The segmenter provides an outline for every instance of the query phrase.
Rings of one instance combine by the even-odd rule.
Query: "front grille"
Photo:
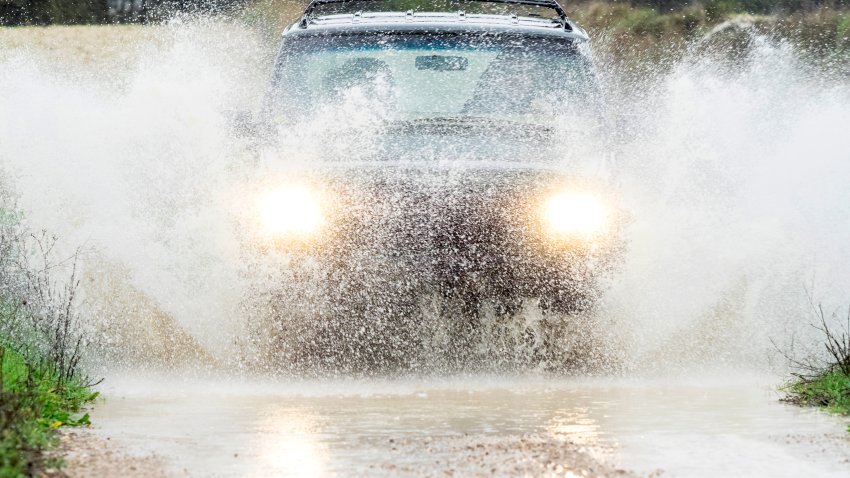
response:
[[[362,250],[381,255],[430,255],[439,256],[464,253],[479,256],[514,256],[535,234],[529,212],[543,182],[538,174],[493,172],[452,176],[451,172],[416,172],[391,170],[355,174],[344,179],[338,178],[329,181],[331,194],[337,199],[330,235],[339,253]]]

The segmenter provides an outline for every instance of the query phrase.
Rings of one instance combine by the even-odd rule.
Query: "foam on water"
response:
[[[615,70],[606,71],[613,110],[632,112],[624,121],[633,135],[623,144],[615,170],[631,220],[629,255],[597,311],[608,343],[630,367],[653,370],[722,365],[763,368],[769,363],[773,339],[782,345],[807,334],[810,308],[807,290],[830,310],[850,301],[850,187],[850,150],[846,132],[850,119],[850,84],[809,67],[791,45],[754,35],[740,56],[731,61],[697,46],[673,68],[645,78],[626,78]],[[59,62],[34,49],[19,49],[0,58],[0,160],[33,224],[54,231],[69,250],[81,243],[94,249],[87,300],[106,344],[147,350],[126,356],[141,361],[167,347],[166,362],[187,347],[212,361],[232,353],[243,327],[241,304],[248,282],[233,219],[242,203],[239,186],[250,173],[240,143],[228,135],[225,118],[229,110],[255,107],[269,69],[268,48],[253,33],[228,25],[204,22],[163,27],[157,47],[135,46],[132,58],[100,76],[70,59]],[[617,95],[618,91],[644,91],[638,96]]]

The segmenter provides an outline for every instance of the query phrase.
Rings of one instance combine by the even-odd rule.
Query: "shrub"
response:
[[[84,342],[76,310],[77,270],[77,254],[64,261],[56,261],[54,250],[56,239],[44,233],[32,233],[26,226],[10,195],[0,187],[0,477],[30,475],[45,466],[42,451],[55,441],[55,429],[61,426],[74,426],[88,424],[88,416],[76,417],[84,404],[93,400],[97,395],[89,389],[95,384],[78,370]],[[57,278],[56,274],[64,270],[70,271],[67,278]]]
[[[847,315],[846,323],[839,325],[829,325],[836,322],[835,314],[828,316],[820,306],[815,309],[817,320],[813,326],[823,335],[824,358],[800,360],[790,359],[796,370],[793,374],[796,379],[786,387],[788,394],[786,400],[800,405],[824,407],[831,411],[844,414],[850,414],[850,310]]]

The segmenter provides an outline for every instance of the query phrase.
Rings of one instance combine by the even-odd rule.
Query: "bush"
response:
[[[78,0],[74,1],[60,0],[0,0],[0,25],[35,25],[58,24],[79,24],[102,23],[108,20],[108,11],[107,0]]]
[[[95,384],[78,370],[84,342],[76,310],[77,270],[77,255],[65,261],[55,261],[53,252],[56,240],[45,233],[34,234],[24,225],[23,216],[15,207],[10,195],[0,188],[0,476],[8,477],[31,475],[46,465],[42,451],[55,441],[55,428],[88,424],[88,416],[75,417],[84,405],[98,396],[90,389]],[[64,270],[70,271],[67,278],[56,278],[55,274]]]
[[[850,310],[847,315],[846,323],[840,326],[831,325],[837,317],[833,315],[827,317],[822,307],[816,307],[817,323],[812,325],[823,334],[825,355],[823,359],[791,360],[796,369],[794,373],[795,380],[786,387],[788,394],[786,400],[800,405],[823,407],[833,412],[850,415]]]
[[[54,430],[61,426],[76,426],[89,424],[89,418],[87,414],[74,418],[84,405],[94,400],[98,395],[76,379],[64,380],[48,362],[37,364],[29,362],[24,356],[0,345],[0,477],[28,476],[48,465],[45,461],[41,452],[55,442]]]

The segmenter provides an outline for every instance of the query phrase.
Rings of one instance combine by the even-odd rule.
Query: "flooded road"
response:
[[[276,47],[252,31],[215,22],[154,27],[14,29],[0,31],[0,160],[21,193],[20,206],[34,226],[56,233],[68,249],[89,245],[109,267],[91,266],[86,290],[98,356],[91,362],[106,369],[101,401],[92,412],[93,429],[82,432],[110,442],[117,452],[156,459],[172,476],[447,476],[647,475],[678,476],[847,476],[850,460],[848,420],[779,403],[781,378],[739,372],[769,368],[764,360],[799,343],[821,350],[809,327],[812,302],[845,311],[850,214],[847,180],[850,170],[845,130],[850,118],[850,88],[842,78],[805,67],[802,55],[786,44],[753,35],[751,52],[731,64],[695,53],[644,78],[631,79],[610,71],[615,110],[641,113],[624,119],[635,137],[627,140],[615,169],[632,221],[628,259],[602,302],[606,350],[620,351],[625,378],[564,378],[492,377],[386,380],[194,379],[175,370],[168,378],[117,372],[134,366],[173,371],[189,356],[229,371],[243,359],[233,345],[243,331],[242,301],[253,290],[238,280],[249,267],[241,256],[240,205],[251,199],[241,181],[254,167],[227,132],[226,112],[254,108],[263,91]],[[575,142],[562,152],[565,171],[585,156],[573,150]],[[723,364],[733,370],[708,376],[695,371]],[[124,469],[78,476],[122,476]],[[674,370],[689,378],[659,379]],[[284,129],[282,138],[299,136]]]
[[[660,471],[666,476],[845,476],[850,459],[850,442],[843,419],[777,402],[780,395],[766,378],[741,377],[731,380],[718,378],[709,380],[569,379],[484,378],[401,381],[355,381],[278,383],[197,382],[109,379],[105,399],[93,412],[94,433],[133,454],[158,456],[176,476],[244,476],[413,475],[418,476],[567,475],[581,466],[595,476],[615,474],[624,469],[643,477]]]

